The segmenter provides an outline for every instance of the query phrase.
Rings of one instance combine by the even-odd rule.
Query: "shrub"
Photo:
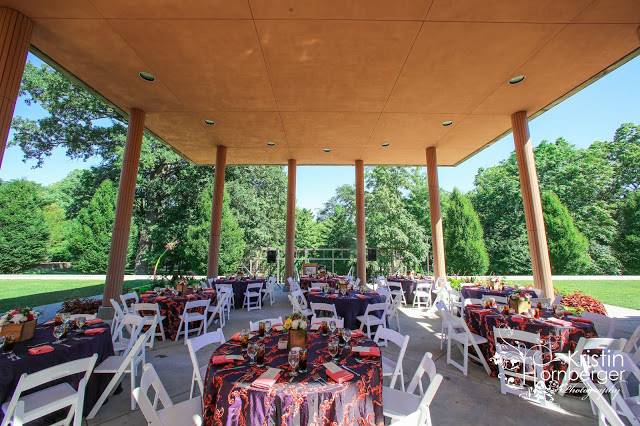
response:
[[[60,313],[77,314],[96,314],[98,310],[102,303],[101,299],[77,298],[64,301],[61,308],[58,312]]]
[[[565,295],[564,295],[561,301],[562,305],[580,310],[598,314],[607,315],[606,309],[602,303],[593,297],[584,294],[578,291]]]

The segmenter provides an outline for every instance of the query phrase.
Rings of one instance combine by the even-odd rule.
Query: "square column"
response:
[[[135,192],[139,161],[144,129],[145,112],[135,108],[130,111],[127,137],[120,179],[112,236],[108,267],[105,285],[103,292],[103,306],[110,306],[110,298],[118,299],[122,291],[130,232],[130,228]]]
[[[446,278],[445,259],[442,218],[439,191],[439,186],[437,166],[437,158],[436,147],[428,147],[426,150],[427,178],[429,197],[430,213],[430,217],[432,236],[432,247],[434,276],[436,279],[441,277]]]
[[[32,22],[25,16],[15,10],[7,8],[0,8],[0,168],[1,166],[10,127],[12,120],[21,80],[25,67],[33,26]]]
[[[223,205],[225,176],[226,166],[226,159],[227,147],[218,144],[216,151],[215,177],[213,193],[213,197],[211,214],[210,235],[208,255],[208,263],[207,274],[208,278],[214,278],[218,276],[218,268],[221,238],[222,211]]]
[[[530,138],[526,111],[518,111],[511,116],[515,148],[525,215],[534,281],[535,286],[543,291],[546,298],[554,298],[554,293],[544,220],[533,148]]]
[[[362,160],[356,160],[355,164],[356,204],[356,238],[357,260],[357,276],[361,281],[362,283],[366,283],[367,279],[366,274],[366,243],[365,220],[365,207],[364,172],[364,165]]]
[[[295,243],[296,215],[296,181],[297,161],[294,159],[288,159],[288,176],[287,199],[286,233],[285,247],[285,288],[288,288],[288,282],[286,282],[286,278],[294,276],[295,264],[295,252],[296,248]]]

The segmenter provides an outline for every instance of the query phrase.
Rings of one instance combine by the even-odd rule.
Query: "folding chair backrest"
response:
[[[114,343],[126,339],[124,338],[128,339],[128,345],[126,351],[128,352],[140,334],[146,322],[145,318],[139,315],[135,314],[125,314],[116,331],[114,339],[113,338]],[[124,331],[127,330],[130,336],[126,337],[124,335]]]
[[[312,317],[311,320],[311,325],[317,324],[321,324],[322,322],[327,321],[327,323],[332,322],[336,323],[336,328],[344,328],[344,319],[340,318],[332,318]]]
[[[111,305],[113,308],[115,313],[114,315],[114,319],[118,319],[118,321],[121,321],[125,314],[122,308],[119,303],[112,298],[110,300]]]
[[[389,289],[387,287],[381,286],[382,287],[378,287],[376,291],[379,295],[384,297],[385,300],[387,300],[391,299],[391,293]]]
[[[384,327],[379,327],[376,332],[374,339],[375,343],[381,340],[390,341],[396,345],[399,349],[399,359],[402,358],[407,348],[410,337],[409,335],[404,335],[392,329]]]
[[[133,312],[141,316],[152,316],[149,314],[156,315],[160,315],[158,303],[135,303],[133,306]]]
[[[327,303],[321,303],[311,302],[310,305],[312,311],[315,317],[324,317],[328,315],[329,318],[336,318],[338,317],[335,305]]]
[[[158,400],[165,409],[174,405],[155,370],[151,363],[144,364],[142,376],[140,380],[140,386],[132,392],[144,416],[149,424],[159,425],[163,424],[160,419],[156,410]],[[152,387],[155,393],[153,404],[150,399],[148,391]]]
[[[324,287],[325,283],[319,282],[312,282],[311,284],[311,288],[323,289],[322,288]]]
[[[22,393],[54,381],[73,375],[84,373],[84,377],[81,380],[78,391],[83,392],[87,382],[99,355],[95,354],[93,356],[72,361],[50,367],[30,374],[24,372],[20,377],[18,383],[4,413],[4,420],[2,424],[6,424],[13,416]]]
[[[387,285],[389,289],[393,292],[394,291],[402,291],[402,286],[401,282],[392,281],[388,281]]]
[[[273,317],[275,318],[270,318],[254,321],[250,321],[250,331],[254,332],[259,330],[259,323],[262,322],[270,321],[271,325],[273,326],[278,325],[282,325],[283,323],[282,317]]]
[[[416,290],[421,291],[429,292],[431,289],[431,284],[427,282],[421,282],[416,284]]]
[[[598,338],[590,338],[580,337],[580,338],[571,357],[575,365],[580,365],[582,352],[595,350],[606,351],[621,351],[624,347],[626,343],[626,339]]]
[[[263,283],[261,282],[259,283],[249,283],[247,286],[247,291],[256,292],[256,293],[260,291],[262,289],[263,285]]]
[[[502,328],[494,327],[493,329],[495,344],[497,345],[502,343],[506,343],[506,341],[516,341],[528,343],[532,345],[540,345],[541,341],[540,334],[537,334],[516,329],[506,328]]]
[[[599,425],[624,426],[626,425],[621,419],[616,410],[610,405],[605,396],[606,393],[593,383],[591,376],[592,372],[586,359],[582,357],[581,362],[582,373],[578,376],[585,386],[590,400],[598,409]],[[607,374],[604,375],[608,382]],[[616,394],[618,393],[616,388]]]
[[[612,338],[614,334],[615,330],[615,319],[608,317],[604,315],[590,312],[584,312],[581,316],[586,319],[590,320],[593,324],[595,329],[599,336],[604,337]]]
[[[373,303],[368,305],[367,305],[364,316],[369,315],[370,315],[375,312],[382,312],[384,317],[384,315],[386,315],[387,308],[387,304],[385,303]]]
[[[406,392],[415,394],[415,390],[418,389],[420,396],[424,396],[424,387],[422,381],[424,375],[426,372],[430,382],[433,380],[437,373],[435,364],[432,358],[432,354],[430,352],[426,352],[423,357],[415,372],[413,377],[407,388]]]
[[[203,308],[206,310],[210,304],[211,300],[207,298],[207,299],[188,301],[185,304],[184,311],[182,312],[191,313],[198,313],[199,308]]]
[[[228,289],[232,292],[233,291],[233,287],[232,284],[216,284],[215,287],[216,291],[219,292]]]
[[[627,341],[623,349],[623,351],[628,353],[632,355],[637,353],[640,348],[640,326],[638,326],[630,337]]]
[[[358,287],[361,281],[362,280],[358,277],[353,284],[353,287],[356,288]]]
[[[138,293],[132,292],[120,296],[121,302],[122,300],[123,308],[124,310],[129,311],[131,306],[132,305],[139,302],[139,298],[137,294]]]

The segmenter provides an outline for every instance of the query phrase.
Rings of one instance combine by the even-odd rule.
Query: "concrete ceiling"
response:
[[[216,144],[227,145],[230,164],[285,164],[288,158],[296,158],[299,164],[352,164],[358,158],[369,164],[424,165],[426,146],[437,146],[439,165],[455,165],[492,142],[510,129],[510,114],[523,109],[534,115],[635,53],[639,47],[640,0],[625,0],[161,0],[0,0],[0,4],[19,10],[35,21],[32,46],[124,111],[136,106],[147,112],[146,126],[188,159],[201,164],[214,163]],[[137,75],[142,70],[156,75],[155,82],[146,82]],[[508,79],[521,73],[527,77],[521,84],[509,85]],[[204,125],[205,118],[215,120],[215,126]],[[454,125],[443,127],[444,120],[452,120]]]

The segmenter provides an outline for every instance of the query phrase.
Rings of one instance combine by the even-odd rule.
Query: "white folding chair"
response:
[[[219,294],[222,290],[227,291],[230,295],[229,304],[228,309],[232,308],[235,309],[235,296],[233,290],[233,285],[231,284],[216,284],[215,286],[216,290],[216,294]]]
[[[207,329],[217,320],[221,329],[225,326],[225,313],[228,308],[228,304],[230,300],[230,294],[224,291],[219,291],[221,292],[217,292],[217,298],[215,306],[210,304],[207,309],[208,317],[207,323],[204,329]]]
[[[402,420],[407,420],[406,425],[410,425],[431,426],[430,405],[443,379],[442,375],[437,374],[435,365],[432,359],[431,353],[427,352],[423,357],[414,375],[405,392],[388,387],[383,387],[384,415],[392,419],[392,425],[404,424]],[[429,381],[428,386],[423,385],[422,379],[426,371]],[[419,396],[415,394],[416,388],[419,390]]]
[[[126,313],[134,313],[133,309],[133,305],[140,302],[139,298],[137,293],[133,292],[122,295],[120,295],[120,297],[122,304],[123,311]]]
[[[288,277],[287,280],[287,281],[289,285],[289,290],[292,294],[295,291],[302,291],[302,290],[298,282],[295,281],[292,277]]]
[[[196,382],[201,396],[204,396],[204,381],[209,363],[206,363],[202,366],[200,366],[197,356],[198,351],[205,347],[215,343],[222,344],[226,341],[225,337],[221,328],[218,328],[216,331],[210,332],[187,340],[187,344],[193,368],[192,382],[190,392],[190,398],[194,397],[193,396]]]
[[[258,309],[258,310],[262,309],[262,299],[261,294],[263,283],[249,283],[244,294],[243,308],[246,307],[247,311]]]
[[[448,307],[451,313],[458,313],[460,317],[464,317],[464,300],[463,300],[460,292],[454,289],[448,291]]]
[[[532,383],[534,388],[538,383],[543,381],[542,373],[543,357],[540,335],[524,331],[507,328],[499,328],[493,327],[495,347],[495,353],[498,360],[498,366],[501,389],[502,394],[512,393],[519,396],[526,395],[529,391],[527,387],[527,382]]]
[[[405,391],[403,367],[403,360],[410,338],[408,335],[405,336],[391,329],[379,327],[375,335],[374,341],[378,343],[382,340],[386,342],[390,341],[398,347],[399,351],[396,360],[389,359],[383,355],[382,357],[383,377],[391,377],[390,388],[395,388],[395,384],[399,376],[402,391]]]
[[[145,361],[145,346],[154,336],[151,328],[144,333],[138,336],[134,343],[128,351],[121,355],[109,356],[98,365],[94,370],[94,374],[101,374],[112,375],[111,379],[86,418],[91,419],[95,417],[100,409],[106,401],[118,387],[124,378],[124,374],[129,374],[130,382],[130,391],[132,392],[135,387],[138,368],[138,365],[144,365]],[[131,394],[131,410],[136,409],[135,400]]]
[[[120,354],[128,352],[135,342],[142,331],[146,323],[145,318],[135,314],[125,314],[122,320],[119,324],[112,337],[113,346],[115,354]]]
[[[402,300],[398,297],[394,298],[390,297],[386,299],[387,307],[386,316],[387,322],[387,326],[390,326],[391,320],[395,319],[397,331],[400,332],[400,326],[399,317],[400,309],[402,305]]]
[[[283,323],[282,317],[281,316],[279,317],[267,318],[249,322],[249,327],[251,332],[255,332],[259,330],[259,326],[260,322],[263,322],[270,321],[272,327],[276,325],[282,325]]]
[[[444,343],[447,339],[448,323],[443,311],[447,311],[450,312],[447,305],[443,301],[439,301],[434,305],[438,311],[438,316],[440,317],[441,321],[440,344],[441,342],[440,348],[442,351]]]
[[[272,276],[273,277],[270,277],[266,280],[265,285],[262,291],[262,297],[263,299],[269,296],[270,306],[273,306],[274,300],[274,294],[276,282],[276,278]]]
[[[328,324],[332,322],[335,323],[337,329],[344,328],[344,320],[341,318],[320,318],[312,317],[310,323],[312,326],[316,324],[322,324],[325,320]]]
[[[638,326],[629,338],[624,346],[623,351],[627,353],[631,356],[638,361],[638,356],[640,356],[640,326]]]
[[[535,308],[538,304],[539,303],[541,304],[543,308],[550,308],[552,302],[550,298],[532,298],[531,301],[531,306]]]
[[[124,311],[118,302],[117,302],[112,298],[111,297],[110,301],[112,308],[113,306],[114,311],[114,315],[111,324],[111,328],[112,338],[114,333],[114,332],[118,327],[120,323],[124,317],[125,313]]]
[[[481,300],[484,302],[489,300],[493,300],[497,303],[495,304],[507,305],[508,303],[508,298],[505,296],[503,296],[483,295]]]
[[[604,386],[605,393],[609,398],[612,407],[618,414],[624,416],[632,426],[640,426],[640,396],[630,396],[621,391],[622,386],[626,386],[629,374],[624,368],[624,366],[619,366],[610,370],[602,367],[603,364],[607,366],[616,362],[618,355],[612,353],[607,355],[609,358],[603,360],[601,355],[601,362],[591,365],[591,373],[595,375],[599,384]],[[638,374],[638,367],[634,366],[632,370],[636,383],[640,377]],[[588,358],[581,358],[581,365],[584,369],[589,363]],[[616,383],[612,382],[612,377],[618,379]],[[612,370],[616,370],[616,374],[612,376]],[[619,376],[622,371],[622,377]]]
[[[207,317],[210,299],[203,299],[201,300],[186,301],[184,309],[180,317],[180,321],[175,340],[176,341],[180,338],[181,330],[184,335],[185,343],[188,337],[191,332],[196,332],[198,336],[204,331],[207,324]],[[199,326],[190,330],[189,325],[193,322],[199,322]]]
[[[137,303],[133,305],[133,312],[141,316],[145,319],[147,325],[155,324],[156,328],[154,331],[154,339],[151,340],[151,347],[153,350],[155,339],[155,337],[160,337],[164,342],[166,339],[163,324],[165,317],[161,315],[158,303]]]
[[[586,390],[592,404],[597,408],[598,422],[599,426],[604,426],[608,425],[613,426],[625,426],[625,424],[620,417],[612,405],[610,405],[601,389],[594,384],[591,378],[593,372],[592,367],[584,357],[580,362],[580,369],[582,372],[579,376]],[[636,415],[636,422],[637,420],[637,413]]]
[[[359,286],[361,281],[360,277],[357,277],[355,281],[353,283],[353,288],[356,288],[356,290]]]
[[[593,324],[596,331],[599,337],[613,338],[616,330],[616,319],[600,314],[588,312],[583,312],[581,316],[586,319],[590,320]]]
[[[25,373],[21,375],[11,398],[2,404],[2,409],[4,416],[1,426],[20,426],[27,423],[59,410],[69,407],[69,411],[65,419],[57,424],[70,425],[73,418],[74,426],[82,426],[84,400],[86,385],[98,356],[94,354],[93,356],[68,362],[44,369],[31,374]],[[76,390],[68,383],[59,383],[23,396],[31,390],[76,374],[84,374]]]
[[[192,398],[177,404],[173,403],[161,381],[152,365],[148,363],[143,366],[143,371],[139,387],[134,390],[133,394],[145,418],[150,426],[173,426],[177,425],[186,426],[199,426],[203,424],[202,413],[202,401],[201,397]],[[148,391],[152,386],[155,394],[153,403],[149,398]],[[161,402],[163,408],[158,409],[158,402]]]
[[[298,312],[305,316],[312,316],[313,312],[308,308],[306,300],[303,294],[299,291],[288,295],[288,297],[292,305],[293,312]]]
[[[567,368],[564,374],[563,379],[558,388],[558,393],[563,396],[571,388],[575,388],[577,384],[571,384],[572,379],[578,379],[581,371],[582,371],[581,360],[582,355],[594,350],[613,352],[622,350],[626,343],[626,339],[598,338],[589,338],[581,337],[578,342],[573,352],[563,353],[555,353],[554,357],[567,364]]]
[[[367,331],[367,335],[371,340],[372,336],[371,331],[371,327],[378,326],[378,328],[385,328],[386,320],[387,303],[386,302],[382,303],[376,303],[367,305],[364,315],[358,316],[356,317],[360,324],[359,328],[362,332],[366,325]],[[380,313],[379,317],[373,314],[376,312]]]
[[[463,319],[452,315],[448,310],[439,310],[447,328],[447,364],[451,364],[462,372],[466,377],[468,370],[468,362],[469,358],[477,361],[481,363],[488,375],[492,374],[484,356],[479,347],[479,345],[487,343],[487,339],[479,335],[472,333]],[[452,359],[451,347],[452,343],[456,343],[463,355],[463,362],[462,364]],[[475,355],[469,353],[469,346],[474,347]]]
[[[387,285],[393,297],[398,297],[402,300],[402,304],[406,304],[407,303],[405,294],[401,282],[391,281],[387,281]]]
[[[310,305],[311,310],[313,313],[313,318],[339,318],[336,310],[335,305],[328,303],[321,303],[311,302]]]
[[[414,292],[413,302],[412,307],[422,308],[423,303],[426,308],[430,307],[431,303],[431,284],[426,282],[418,283]]]

